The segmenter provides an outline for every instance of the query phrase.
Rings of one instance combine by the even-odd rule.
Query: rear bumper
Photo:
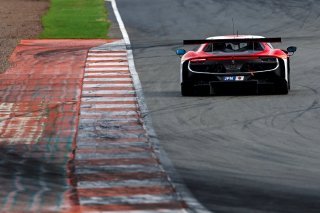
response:
[[[209,88],[210,94],[223,94],[227,93],[238,94],[244,93],[257,94],[261,93],[261,89],[263,91],[267,89],[268,86],[268,90],[273,90],[274,84],[272,83],[259,83],[259,81],[251,80],[253,81],[235,81],[229,82],[215,81],[209,82]]]
[[[188,85],[193,87],[195,93],[204,94],[217,95],[221,94],[223,95],[228,94],[232,95],[245,94],[271,94],[277,92],[279,86],[280,81],[276,82],[271,82],[254,80],[250,80],[251,81],[217,81],[203,82],[199,82],[196,84],[190,84]]]
[[[256,89],[258,86],[258,81],[235,81],[229,82],[215,81],[211,81],[213,82],[209,82],[209,86],[214,90],[216,90],[220,88],[227,88],[225,89],[232,88],[236,88],[240,90],[241,89]]]
[[[186,81],[194,82],[194,84],[202,83],[207,82],[205,83],[214,82],[226,82],[222,80],[222,78],[228,76],[243,76],[247,83],[248,82],[252,81],[265,82],[272,82],[277,81],[281,79],[284,79],[284,75],[283,77],[279,70],[274,71],[264,72],[249,74],[242,74],[236,75],[231,73],[221,74],[223,75],[205,74],[201,74],[189,72],[188,71],[187,76],[184,81],[188,80]]]

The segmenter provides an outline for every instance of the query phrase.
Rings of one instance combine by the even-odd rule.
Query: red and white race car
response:
[[[224,93],[226,91],[236,92],[247,91],[252,91],[258,93],[265,91],[271,91],[280,94],[287,94],[290,89],[290,64],[289,57],[294,54],[297,48],[293,46],[287,48],[287,50],[276,49],[270,44],[274,42],[281,42],[281,38],[267,38],[260,36],[245,35],[230,36],[222,36],[210,37],[204,40],[184,40],[184,44],[191,44],[189,45],[201,44],[197,50],[187,52],[183,49],[177,49],[176,54],[182,57],[181,62],[180,76],[181,84],[181,92],[183,96],[197,94],[197,91],[206,91],[212,94]]]

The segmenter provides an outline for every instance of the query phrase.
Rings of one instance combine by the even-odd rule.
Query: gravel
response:
[[[0,0],[0,61],[0,72],[4,72],[10,65],[8,59],[14,49],[18,43],[22,39],[28,39],[37,38],[42,31],[41,18],[45,13],[48,9],[50,2],[49,0]]]

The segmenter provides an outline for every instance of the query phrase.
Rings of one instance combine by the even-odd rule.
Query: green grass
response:
[[[42,19],[42,23],[44,27],[44,31],[40,34],[40,38],[107,38],[107,32],[110,25],[107,20],[107,14],[105,6],[104,0],[51,0],[50,8],[48,12]]]

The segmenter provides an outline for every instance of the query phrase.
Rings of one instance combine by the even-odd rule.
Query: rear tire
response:
[[[280,83],[279,83],[277,87],[277,93],[280,94],[284,95],[288,94],[289,90],[289,84],[285,81]]]
[[[181,84],[181,95],[184,96],[191,96],[193,93],[193,86],[191,85],[185,84]]]
[[[288,89],[290,92],[291,86],[290,73],[289,71],[288,73]]]

